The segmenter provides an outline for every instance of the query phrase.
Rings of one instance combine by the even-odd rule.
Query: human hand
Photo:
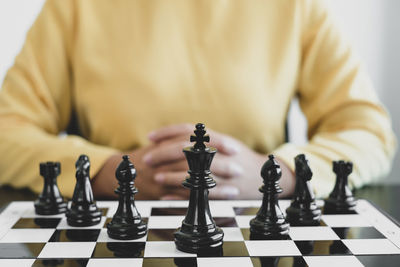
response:
[[[110,157],[104,164],[97,174],[92,178],[91,183],[95,197],[108,198],[115,198],[118,196],[113,192],[118,186],[118,182],[115,176],[115,171],[120,162],[121,162],[122,156],[126,154],[130,156],[136,170],[137,174],[135,181],[135,185],[139,190],[139,194],[135,195],[135,199],[159,199],[161,196],[171,194],[178,194],[183,197],[188,197],[188,192],[183,188],[177,188],[163,185],[154,181],[155,169],[149,166],[142,161],[143,155],[154,148],[154,144],[125,153],[118,153]]]
[[[267,155],[263,155],[254,151],[238,140],[226,135],[207,129],[210,136],[210,146],[216,147],[218,151],[211,166],[213,176],[217,183],[217,187],[210,190],[210,198],[221,199],[250,199],[259,198],[262,196],[257,189],[262,183],[260,172],[261,167],[268,158]],[[168,126],[157,130],[149,134],[149,139],[153,142],[154,146],[143,156],[143,161],[149,166],[154,168],[155,176],[155,181],[159,184],[177,189],[171,194],[162,195],[162,199],[187,199],[187,196],[180,189],[182,188],[181,183],[187,175],[188,166],[181,148],[191,145],[188,136],[193,133],[194,126],[189,124],[181,124]],[[293,182],[294,180],[293,175],[286,165],[278,159],[284,174],[281,181],[281,185],[285,190],[284,196],[290,194],[293,190],[294,186]],[[189,190],[185,190],[187,195]]]

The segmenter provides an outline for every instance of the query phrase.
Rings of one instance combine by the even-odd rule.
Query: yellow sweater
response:
[[[6,77],[0,93],[0,182],[18,187],[28,186],[36,192],[41,191],[43,184],[38,165],[41,161],[61,161],[62,173],[57,182],[64,196],[71,196],[75,182],[75,161],[81,153],[87,154],[92,161],[91,176],[96,173],[108,157],[117,151],[125,151],[148,144],[147,134],[158,127],[185,122],[204,122],[207,127],[230,135],[242,141],[256,151],[275,154],[293,168],[293,157],[299,153],[305,153],[309,159],[314,175],[312,182],[319,196],[325,195],[332,189],[334,181],[331,160],[344,159],[353,161],[356,167],[350,179],[351,186],[359,186],[388,173],[395,148],[395,141],[388,116],[376,98],[369,80],[349,47],[341,38],[320,0],[311,1],[301,0],[250,1],[208,0],[201,1],[119,0],[49,0],[27,35],[26,43]],[[284,126],[290,102],[295,95],[299,96],[301,107],[308,120],[309,144],[300,147],[284,142]],[[57,137],[68,125],[72,111],[76,112],[83,137],[73,136]]]

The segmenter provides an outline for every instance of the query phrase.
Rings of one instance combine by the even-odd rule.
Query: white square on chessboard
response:
[[[307,226],[303,227],[290,227],[289,236],[290,236],[292,240],[338,240],[340,239],[337,235],[330,227],[320,226]]]
[[[44,247],[38,257],[39,258],[90,258],[93,252],[96,242],[48,242]]]
[[[354,256],[334,256],[330,255],[328,256],[305,256],[304,258],[309,267],[322,267],[320,266],[329,267],[347,266],[356,267],[360,267],[365,266]]]
[[[241,228],[231,227],[221,227],[224,233],[224,241],[243,241],[244,239],[244,238],[240,229]]]
[[[56,228],[57,229],[102,229],[104,225],[106,218],[107,217],[102,216],[100,223],[97,224],[92,226],[82,227],[76,227],[68,225],[67,220],[67,218],[62,218],[60,222]]]
[[[250,257],[220,257],[218,258],[197,258],[197,261],[198,267],[213,267],[230,266],[251,267],[253,267]]]
[[[186,216],[150,216],[148,220],[148,228],[151,229],[175,229],[181,226],[182,222],[185,217]]]
[[[35,260],[36,259],[0,259],[0,266],[13,267],[31,267]]]
[[[234,211],[231,204],[229,202],[225,201],[210,201],[209,206],[210,204],[210,211],[213,217],[234,217],[235,215]]]
[[[130,259],[106,258],[102,258],[100,259],[90,259],[87,265],[87,267],[107,267],[111,266],[126,267],[142,267],[143,259]]]
[[[327,225],[331,227],[364,227],[371,226],[371,225],[365,218],[360,215],[356,214],[344,214],[342,215],[339,214],[335,215],[322,215],[322,219],[326,224]]]
[[[253,241],[245,241],[246,246],[248,250],[250,256],[294,256],[301,255],[301,253],[295,244],[293,240],[255,240]]]
[[[260,201],[262,200],[240,200],[236,201],[232,200],[231,203],[232,207],[243,208],[257,208],[261,207],[262,202]],[[279,200],[279,204],[280,202],[282,200]],[[284,201],[286,201],[285,199]]]
[[[119,240],[110,238],[107,233],[107,229],[105,228],[102,228],[98,237],[97,242],[128,242],[126,241],[133,242],[131,241],[138,242],[146,242],[147,236],[147,235],[138,239],[132,240]]]
[[[400,254],[400,249],[396,246],[388,239],[345,239],[341,241],[350,249],[350,250],[354,255],[377,254]]]
[[[11,229],[1,238],[0,243],[44,243],[48,241],[52,235],[54,233],[55,229]]]
[[[239,215],[235,217],[238,227],[243,228],[249,228],[250,226],[249,224],[251,219],[255,218],[255,215]]]
[[[176,249],[175,244],[173,241],[148,241],[145,245],[145,249],[144,256],[145,258],[152,257],[160,258],[169,257],[195,257],[198,255],[182,252]]]

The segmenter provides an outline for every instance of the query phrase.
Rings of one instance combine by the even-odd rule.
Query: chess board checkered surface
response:
[[[323,215],[320,226],[291,227],[288,240],[249,240],[249,222],[255,215],[261,205],[261,201],[210,201],[211,212],[216,222],[223,230],[225,234],[222,256],[200,256],[177,251],[173,239],[173,233],[181,224],[186,212],[188,201],[136,201],[137,208],[148,225],[148,234],[141,239],[124,241],[110,239],[107,234],[106,225],[111,219],[118,205],[117,201],[98,201],[97,204],[103,213],[101,224],[89,227],[72,227],[68,225],[64,214],[49,216],[35,215],[33,202],[12,202],[0,215],[0,266],[119,266],[231,266],[311,266],[400,266],[400,227],[383,214],[366,200],[358,200],[357,214],[339,215]],[[278,203],[283,211],[290,205],[290,200],[282,200]],[[318,205],[323,205],[323,201],[318,201]]]

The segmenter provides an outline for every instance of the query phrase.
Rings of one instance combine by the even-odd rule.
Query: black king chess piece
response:
[[[348,186],[348,176],[352,173],[353,167],[352,163],[341,160],[339,161],[333,161],[333,171],[336,175],[336,182],[333,190],[327,199],[325,199],[324,212],[326,214],[350,214],[355,213],[356,201],[351,191]]]
[[[264,164],[261,170],[261,175],[263,179],[263,185],[258,189],[263,195],[262,204],[255,218],[250,221],[250,239],[254,240],[261,239],[285,239],[288,237],[289,229],[289,224],[287,223],[278,203],[278,196],[282,191],[279,185],[279,181],[282,175],[280,166],[276,161],[273,155],[269,155],[269,159]]]
[[[38,199],[34,202],[35,212],[40,215],[53,215],[62,213],[66,212],[67,208],[67,204],[64,200],[61,194],[57,185],[57,177],[60,173],[60,162],[46,162],[44,163],[40,163],[40,174],[44,179],[44,185],[42,193],[39,195]]]
[[[215,187],[216,183],[210,174],[210,166],[213,158],[217,150],[212,147],[206,147],[205,142],[209,142],[210,139],[206,132],[204,124],[198,123],[194,132],[195,136],[190,136],[190,141],[195,143],[193,147],[187,147],[183,149],[185,155],[189,166],[189,175],[182,184],[186,187],[190,189],[189,206],[181,227],[174,233],[176,247],[178,250],[190,253],[205,253],[218,254],[222,249],[224,232],[215,224],[210,212],[208,197],[208,189]]]
[[[101,219],[101,212],[96,205],[93,196],[89,175],[90,167],[90,163],[89,158],[85,155],[81,155],[78,159],[75,165],[76,167],[76,184],[73,195],[72,200],[71,206],[66,213],[67,221],[69,225],[78,227],[83,226],[90,226],[95,225],[99,223]]]
[[[147,232],[147,225],[142,220],[141,216],[136,207],[134,201],[134,196],[138,191],[133,184],[136,177],[136,170],[134,166],[127,155],[124,155],[122,161],[116,170],[116,177],[120,186],[114,192],[119,195],[119,203],[118,208],[111,221],[107,226],[107,232],[109,236],[114,239],[126,240],[137,239],[144,236]]]
[[[321,211],[317,205],[315,201],[315,197],[311,187],[310,181],[313,174],[308,164],[308,160],[306,158],[304,154],[300,154],[295,157],[295,170],[296,182],[295,189],[292,201],[290,207],[286,209],[287,216],[286,218],[290,225],[295,226],[316,226],[320,224],[321,216]]]

